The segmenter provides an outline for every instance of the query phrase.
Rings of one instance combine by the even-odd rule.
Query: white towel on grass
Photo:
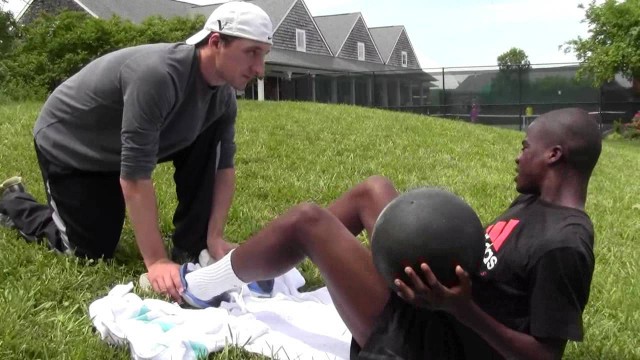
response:
[[[221,350],[227,345],[241,346],[246,350],[276,359],[348,359],[351,335],[335,309],[326,288],[301,293],[297,291],[305,282],[298,270],[294,269],[282,276],[275,279],[273,298],[261,298],[253,296],[246,286],[241,293],[231,293],[233,300],[229,303],[223,303],[220,308],[211,308],[199,310],[181,308],[176,304],[154,299],[142,299],[130,291],[134,288],[131,283],[114,287],[107,296],[93,302],[89,307],[90,318],[104,341],[116,345],[129,345],[133,359],[195,359],[202,355]]]

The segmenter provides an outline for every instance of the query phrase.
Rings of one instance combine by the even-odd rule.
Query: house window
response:
[[[401,63],[402,67],[407,67],[408,65],[408,55],[406,51],[402,51],[401,54]]]
[[[296,29],[296,49],[297,51],[306,52],[306,35],[305,30]]]
[[[365,60],[365,44],[361,42],[359,42],[357,43],[358,53],[358,60],[363,61]]]

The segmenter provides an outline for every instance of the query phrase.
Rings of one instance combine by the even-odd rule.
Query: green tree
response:
[[[0,90],[7,97],[18,99],[30,98],[37,99],[43,98],[58,85],[94,59],[109,52],[129,46],[151,43],[183,41],[200,29],[205,20],[202,15],[191,17],[175,17],[168,19],[160,17],[150,17],[138,25],[114,16],[107,20],[94,18],[83,12],[64,11],[54,15],[44,14],[30,23],[21,27],[21,38],[16,43],[8,56],[0,58],[0,82],[3,86]]]
[[[511,49],[498,56],[497,59],[499,70],[492,82],[491,87],[491,102],[516,103],[522,102],[523,89],[527,87],[528,79],[527,74],[531,67],[528,57],[522,49],[512,47]]]
[[[640,0],[627,0],[623,1],[609,0],[597,5],[593,0],[586,7],[580,4],[579,8],[585,9],[585,17],[582,22],[589,25],[589,36],[585,38],[578,37],[565,43],[564,48],[565,53],[573,52],[582,64],[577,76],[589,78],[596,87],[613,79],[618,72],[637,83],[640,81]]]
[[[16,22],[11,12],[2,10],[0,8],[0,55],[4,55],[10,51],[18,35],[18,27]],[[4,0],[0,0],[0,2],[4,2]]]
[[[518,70],[527,70],[531,68],[530,63],[528,57],[524,51],[524,50],[514,47],[511,48],[511,49],[497,57],[498,66],[501,71]]]

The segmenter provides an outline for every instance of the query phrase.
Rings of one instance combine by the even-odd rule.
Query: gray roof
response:
[[[400,36],[404,30],[404,26],[388,26],[384,27],[376,27],[368,28],[384,62],[387,63],[395,47]]]
[[[199,6],[184,2],[172,0],[76,0],[91,13],[101,18],[109,18],[114,15],[139,23],[149,16],[156,15],[167,17],[201,14],[207,16],[221,4]],[[278,65],[309,70],[319,72],[359,73],[372,72],[379,74],[390,72],[399,75],[418,77],[426,81],[435,80],[432,76],[419,70],[400,69],[396,67],[380,64],[338,58],[331,56],[317,55],[275,48],[272,49],[266,60],[268,64]],[[357,21],[362,15],[358,13],[323,16],[314,18],[334,54],[338,51],[350,33]],[[274,32],[298,0],[252,0],[251,2],[265,10],[271,18],[274,25]]]
[[[346,14],[319,16],[314,17],[314,20],[327,42],[333,54],[337,55],[348,36],[355,25],[357,20],[361,17],[361,13],[350,13]]]
[[[333,56],[318,55],[276,48],[273,48],[266,59],[267,64],[272,65],[280,65],[294,68],[298,68],[306,72],[310,69],[312,73],[325,73],[329,72],[334,73],[371,73],[375,72],[378,75],[389,74],[410,76],[416,78],[420,78],[424,81],[434,81],[435,78],[422,70],[401,68],[380,64],[333,57]]]
[[[113,0],[109,1],[101,0],[77,0],[87,9],[92,13],[100,18],[109,18],[116,14],[122,18],[130,20],[137,23],[141,22],[146,18],[153,15],[157,15],[165,17],[197,15],[201,14],[208,18],[212,11],[222,4],[199,6],[184,2],[173,0]],[[252,0],[251,2],[262,8],[270,17],[274,26],[274,31],[297,0]]]
[[[264,10],[270,17],[272,21],[274,28],[274,32],[291,9],[298,0],[253,0],[249,1],[255,4]]]
[[[178,15],[184,16],[193,13],[196,7],[195,5],[169,0],[116,0],[112,1],[96,0],[78,0],[78,2],[90,12],[100,18],[109,18],[115,15],[136,22],[141,22],[146,18],[152,15],[157,15],[165,17],[170,17]]]
[[[478,92],[487,90],[488,91],[493,80],[499,75],[499,69],[492,69],[490,70],[466,70],[453,72],[453,75],[466,76],[456,89],[459,91],[463,91]],[[531,69],[527,72],[528,80],[531,81],[537,81],[549,77],[561,77],[573,79],[579,67],[575,65],[568,66],[540,67]],[[446,88],[450,87],[445,83]]]

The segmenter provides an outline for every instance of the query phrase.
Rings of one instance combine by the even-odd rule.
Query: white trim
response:
[[[408,52],[406,51],[402,51],[401,49],[401,67],[408,67]],[[406,58],[406,63],[405,61]]]
[[[357,52],[358,60],[361,61],[365,61],[366,57],[365,43],[363,42],[358,41],[357,44]]]
[[[298,0],[294,0],[288,10],[287,10],[282,18],[278,24],[273,28],[273,32],[274,34],[287,17],[291,11],[293,7],[294,7]]]
[[[96,18],[100,17],[97,14],[92,11],[86,6],[81,2],[78,0],[74,0],[74,2],[78,4],[80,6],[87,12],[94,17]]]
[[[317,25],[314,18],[310,12],[304,1],[305,0],[298,0],[301,1],[314,26],[315,27],[317,32],[322,40],[326,48],[331,56],[335,56],[332,51],[325,38],[322,32]]]
[[[377,45],[374,39],[364,18],[364,17],[361,16],[366,30],[367,30],[367,32],[377,54],[378,54],[378,58],[382,61],[382,64],[384,64],[384,60],[381,55],[377,47]]]
[[[402,28],[397,38],[385,63],[386,64],[388,64],[391,59],[391,57],[395,51],[399,41],[400,36],[401,38],[402,33],[404,30],[404,26],[402,26]]]
[[[413,46],[407,32],[406,33],[406,28],[403,26],[402,25],[402,30],[399,37],[398,36],[398,40],[399,42],[399,38],[402,34],[404,32],[410,45],[412,53],[413,53],[417,64],[419,69],[423,69],[422,68],[419,62],[418,57],[416,54]]]
[[[297,29],[296,27],[296,36],[295,40],[296,46],[296,51],[302,52],[306,52],[306,31],[303,29]]]
[[[378,56],[378,57],[382,62],[384,65],[384,61],[381,56],[374,39],[373,38],[371,34],[364,18],[360,12],[357,12],[358,16],[355,20],[351,28],[347,34],[342,44],[336,54],[336,56],[339,54],[349,38],[353,31],[359,19],[362,19],[363,24]],[[351,13],[354,14],[356,13]]]
[[[358,13],[359,15],[355,20],[351,28],[347,33],[343,41],[335,55],[337,57],[340,53],[346,42],[353,31],[358,19],[363,16],[360,14],[362,13]],[[349,13],[344,15],[356,14],[356,12],[352,13]]]
[[[318,27],[306,4],[303,0],[294,0],[291,5],[277,25],[273,30],[274,34],[284,21],[289,15],[291,11],[298,1],[302,2],[303,5],[312,23],[324,44],[330,55],[334,56],[332,51],[322,33]]]
[[[29,8],[33,2],[35,0],[29,0],[21,10],[15,17],[16,22],[19,21]]]

